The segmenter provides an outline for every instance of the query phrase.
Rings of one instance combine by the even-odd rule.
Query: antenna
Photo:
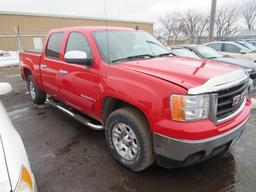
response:
[[[110,64],[111,60],[110,62],[109,48],[109,42],[108,27],[107,13],[107,9],[106,4],[107,6],[106,1],[108,0],[104,0],[104,4],[105,18],[106,33],[107,48],[107,56],[108,58],[107,59]]]

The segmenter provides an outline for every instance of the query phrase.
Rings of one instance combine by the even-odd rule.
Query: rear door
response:
[[[59,74],[60,86],[60,97],[68,104],[81,111],[85,112],[89,115],[93,116],[93,111],[95,103],[99,94],[99,80],[100,80],[97,69],[95,69],[95,60],[91,68],[85,65],[65,62],[64,59],[61,63],[61,70],[65,72],[65,74]],[[66,44],[65,53],[72,51],[82,51],[86,53],[88,57],[92,57],[92,52],[90,46],[88,42],[85,34],[78,32],[70,32],[67,37]]]
[[[57,75],[59,71],[60,66],[58,65],[60,64],[61,50],[64,37],[64,32],[55,32],[50,35],[50,36],[44,52],[42,55],[40,67],[41,71],[41,76],[43,85],[46,92],[51,95],[57,97],[59,91],[59,87],[57,79]]]

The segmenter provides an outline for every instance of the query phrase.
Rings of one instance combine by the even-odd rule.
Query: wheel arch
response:
[[[24,80],[27,80],[29,75],[32,75],[32,73],[30,69],[26,67],[23,68]]]
[[[140,107],[136,106],[135,105],[121,99],[109,96],[107,96],[103,98],[102,105],[102,118],[103,122],[105,122],[108,116],[113,112],[118,109],[126,107],[130,107],[134,109],[135,109],[141,113],[147,122],[150,128],[150,122],[149,118],[146,114],[144,110]]]

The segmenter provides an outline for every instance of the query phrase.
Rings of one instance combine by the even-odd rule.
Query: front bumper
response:
[[[239,139],[244,129],[247,119],[238,126],[229,131],[217,136],[205,139],[199,140],[181,140],[172,138],[157,134],[154,134],[153,138],[154,140],[154,150],[157,156],[157,163],[161,166],[170,168],[188,166],[202,161],[219,154],[222,152],[227,151],[233,143]]]

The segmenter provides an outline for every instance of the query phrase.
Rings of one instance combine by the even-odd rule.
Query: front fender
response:
[[[113,97],[125,102],[137,108],[144,113],[147,119],[151,129],[153,131],[157,128],[155,123],[162,119],[170,118],[170,109],[169,98],[172,93],[185,94],[186,90],[178,85],[167,82],[160,79],[143,74],[135,74],[138,72],[130,72],[134,74],[122,74],[122,72],[117,76],[109,76],[103,80],[100,86],[102,90],[101,100],[105,97]]]

